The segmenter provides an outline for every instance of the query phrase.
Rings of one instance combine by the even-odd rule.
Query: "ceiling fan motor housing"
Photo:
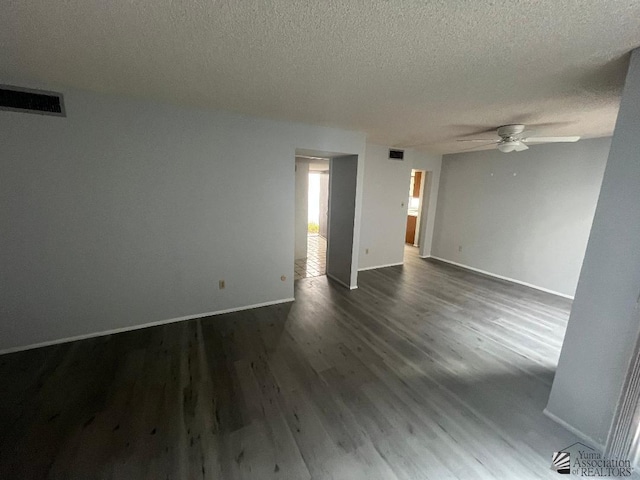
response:
[[[514,124],[510,125],[500,126],[497,130],[498,135],[502,137],[512,137],[520,134],[525,130],[525,126],[521,124]]]

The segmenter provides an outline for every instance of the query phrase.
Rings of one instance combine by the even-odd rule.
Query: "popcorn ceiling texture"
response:
[[[0,17],[0,83],[6,78],[22,78],[104,92],[364,131],[370,142],[398,146],[418,145],[420,149],[437,153],[458,151],[469,146],[456,144],[455,139],[506,123],[559,123],[553,127],[540,127],[539,134],[596,137],[612,134],[630,50],[640,44],[640,0],[596,0],[592,1],[524,0],[463,1],[459,0],[389,1],[379,0],[305,1],[135,0],[4,0]]]

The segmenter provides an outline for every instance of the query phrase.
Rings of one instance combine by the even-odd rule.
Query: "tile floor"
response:
[[[298,260],[295,261],[294,272],[294,280],[305,278],[321,276],[326,274],[326,239],[318,234],[310,234],[307,238],[307,258]]]

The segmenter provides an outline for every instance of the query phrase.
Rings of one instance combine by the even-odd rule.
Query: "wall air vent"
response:
[[[0,110],[58,116],[66,116],[64,106],[62,94],[46,91],[29,89],[12,86],[0,85]]]
[[[389,152],[389,159],[399,160],[403,160],[404,158],[404,151],[402,150],[398,150],[390,149]]]

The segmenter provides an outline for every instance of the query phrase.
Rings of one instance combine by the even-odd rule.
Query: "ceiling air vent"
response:
[[[389,152],[389,159],[399,160],[403,160],[404,156],[404,151],[402,150],[396,150],[390,149]]]
[[[66,116],[64,106],[62,94],[47,91],[28,89],[19,87],[0,85],[0,110],[2,110],[58,116]]]

